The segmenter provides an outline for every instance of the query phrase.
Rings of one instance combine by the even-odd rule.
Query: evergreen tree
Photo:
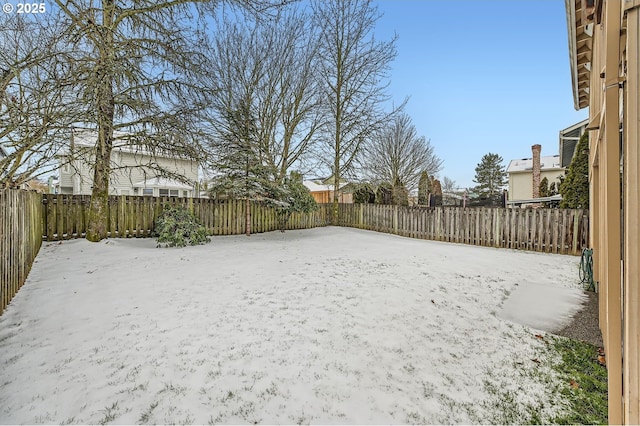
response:
[[[378,186],[376,191],[375,200],[376,204],[381,204],[388,205],[392,204],[393,200],[393,194],[392,196],[393,190],[391,184],[387,183],[383,183]]]
[[[277,207],[280,229],[283,232],[292,213],[308,213],[317,209],[318,207],[316,202],[309,190],[303,183],[302,174],[292,171],[289,176],[285,177],[283,184],[279,186],[274,185],[266,202],[273,204]]]
[[[549,178],[545,177],[540,181],[539,186],[539,197],[549,197],[550,195],[550,191],[548,179]]]
[[[566,177],[559,187],[560,194],[562,194],[563,199],[560,205],[561,208],[576,208],[585,209],[589,208],[589,182],[588,178],[589,166],[589,156],[588,152],[589,146],[588,134],[586,131],[581,137],[576,148],[576,152],[569,167]]]
[[[272,174],[263,163],[258,139],[259,132],[255,119],[246,102],[242,102],[235,111],[230,112],[227,116],[226,131],[218,149],[216,162],[214,165],[216,172],[220,174],[212,180],[209,191],[212,197],[217,198],[246,199],[251,200],[268,198],[268,194],[273,191],[272,186],[273,179]]]
[[[429,199],[429,193],[431,189],[431,181],[427,171],[423,171],[420,176],[418,187],[418,205],[428,205]]]
[[[362,183],[354,190],[353,195],[353,202],[356,203],[367,204],[371,204],[375,203],[375,191],[372,186],[368,183]]]
[[[480,162],[475,169],[476,172],[474,182],[478,184],[474,189],[477,192],[482,196],[495,196],[501,193],[504,187],[507,183],[506,176],[507,176],[505,168],[502,164],[503,160],[498,154],[488,153],[483,156]]]

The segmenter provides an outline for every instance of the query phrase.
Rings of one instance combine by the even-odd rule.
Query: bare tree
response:
[[[317,86],[314,74],[314,63],[317,46],[309,17],[293,8],[280,10],[269,20],[242,23],[225,21],[215,36],[215,54],[210,75],[210,85],[215,88],[215,95],[210,106],[213,126],[217,134],[224,135],[233,130],[228,127],[228,112],[238,109],[239,102],[246,106],[257,121],[256,151],[260,151],[260,160],[271,170],[273,180],[282,183],[292,165],[299,167],[308,151],[320,122],[318,107]]]
[[[117,0],[56,0],[62,19],[76,36],[73,62],[74,73],[81,88],[77,106],[87,111],[85,122],[96,129],[97,139],[92,158],[94,169],[93,187],[87,229],[87,239],[97,241],[105,237],[111,166],[111,153],[115,142],[114,131],[120,131],[125,142],[150,152],[163,152],[200,161],[203,151],[200,144],[207,136],[201,114],[208,102],[208,89],[201,83],[200,76],[208,66],[206,17],[214,13],[219,0],[138,0],[130,7],[124,7]],[[228,2],[256,9],[268,6],[267,0],[229,0]],[[145,166],[155,169],[157,174],[182,179],[179,175],[172,176],[155,161]]]
[[[457,185],[455,181],[446,176],[444,178],[443,176],[442,187],[442,191],[446,193],[452,193],[456,191],[457,187]]]
[[[0,158],[0,187],[17,187],[33,178],[54,171],[58,166],[54,159],[68,141],[70,127],[79,117],[75,96],[75,79],[70,71],[68,45],[71,40],[65,27],[49,15],[34,16],[21,14],[12,16],[3,13],[0,17],[0,43],[3,47],[0,51],[0,143],[8,156]]]
[[[353,163],[364,141],[371,137],[389,118],[389,114],[383,111],[383,104],[389,100],[386,89],[389,83],[385,83],[390,64],[396,55],[395,45],[396,37],[387,42],[377,42],[372,34],[376,23],[380,16],[370,0],[334,0],[322,1],[318,0],[311,3],[320,30],[319,71],[323,91],[322,104],[326,117],[325,123],[322,130],[326,141],[321,157],[332,174],[334,187],[333,210],[334,221],[337,217],[339,189],[341,178],[352,170]]]
[[[423,136],[419,136],[410,116],[404,112],[395,116],[388,126],[378,131],[364,147],[360,161],[361,166],[367,179],[374,182],[388,182],[395,186],[402,186],[411,192],[417,188],[421,173],[425,172],[432,177],[442,169],[442,160],[435,153],[430,141]]]

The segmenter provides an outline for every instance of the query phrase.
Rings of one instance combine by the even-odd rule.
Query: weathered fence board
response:
[[[165,207],[182,207],[191,211],[205,227],[210,235],[231,235],[246,233],[246,201],[240,200],[216,201],[217,200],[169,197],[110,196],[107,221],[108,227],[107,232],[109,237],[148,237],[152,235],[154,224]],[[42,214],[44,237],[47,241],[84,237],[86,233],[86,219],[91,196],[46,194],[42,196]],[[263,204],[252,202],[250,206],[251,233],[267,232],[279,229],[280,223],[276,209]],[[330,218],[328,205],[320,205],[318,210],[309,214],[298,213],[292,214],[286,224],[285,229],[301,229],[327,225]]]
[[[491,247],[519,249],[554,253],[578,255],[588,242],[588,212],[580,210],[542,209],[512,209],[483,207],[475,208],[450,207],[432,208],[413,206],[406,207],[370,204],[341,204],[339,208],[339,225],[418,238]]]
[[[19,190],[0,190],[0,315],[13,297],[24,283],[30,270],[32,264],[41,246],[43,231],[42,224],[41,195],[34,192]]]
[[[474,208],[448,207],[443,208],[409,207],[383,205],[341,204],[338,210],[338,225],[396,234],[416,238],[497,247],[576,255],[588,244],[588,212],[581,210]],[[0,314],[24,282],[43,239],[50,241],[82,237],[86,234],[87,218],[90,196],[40,194],[18,190],[0,190]],[[164,208],[180,206],[189,209],[200,221],[211,235],[242,234],[246,232],[246,202],[167,197],[114,196],[109,199],[107,229],[109,237],[148,237],[152,235],[154,224]],[[269,232],[280,229],[281,224],[276,209],[253,201],[250,206],[251,233]],[[284,229],[303,229],[332,224],[332,205],[321,204],[318,210],[309,214],[293,213],[288,220]]]

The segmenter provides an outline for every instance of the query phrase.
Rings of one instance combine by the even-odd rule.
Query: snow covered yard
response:
[[[211,244],[181,249],[157,249],[153,239],[111,239],[95,244],[80,240],[44,244],[29,278],[0,319],[0,423],[324,423],[500,423],[505,393],[513,398],[505,403],[525,417],[527,408],[549,415],[562,409],[562,401],[553,392],[555,376],[535,361],[549,355],[539,329],[553,330],[564,325],[582,304],[575,257],[438,243],[346,228],[331,227],[243,236],[214,237]]]

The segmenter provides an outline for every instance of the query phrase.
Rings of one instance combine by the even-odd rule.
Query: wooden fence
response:
[[[341,204],[339,208],[339,225],[365,229],[417,238],[493,247],[519,249],[562,254],[580,254],[582,248],[588,246],[588,214],[587,210],[545,209],[467,208],[453,207],[436,208],[418,207],[409,207],[369,204]]]
[[[562,254],[579,254],[588,241],[588,213],[582,210],[549,209],[462,208],[458,207],[431,208],[423,207],[408,207],[372,204],[340,204],[338,225],[390,233],[410,237],[475,245],[519,249]],[[154,222],[165,207],[180,206],[192,211],[211,235],[225,235],[242,234],[246,232],[246,203],[242,201],[219,201],[203,199],[164,197],[112,196],[109,201],[108,230],[109,237],[147,237],[152,234]],[[50,195],[43,195],[42,213],[44,237],[47,241],[84,237],[86,230],[86,220],[90,197],[73,195]],[[251,203],[251,233],[270,232],[279,229],[278,215],[274,208],[258,203]],[[310,214],[292,214],[285,229],[302,229],[328,225],[331,221],[331,204],[320,204],[320,209]]]
[[[0,315],[13,297],[24,283],[42,243],[42,195],[37,193],[19,190],[11,190],[1,189],[0,194]]]
[[[246,201],[220,201],[204,199],[165,197],[111,196],[109,200],[108,223],[107,232],[110,237],[148,237],[152,235],[154,223],[165,207],[183,207],[191,211],[205,227],[210,235],[227,235],[242,234],[246,232]],[[90,196],[46,194],[42,196],[42,211],[44,238],[48,241],[85,237]],[[258,233],[281,229],[276,208],[253,202],[250,204],[251,232]],[[328,205],[321,205],[318,210],[309,214],[293,213],[286,224],[285,229],[302,229],[327,225],[330,221],[330,210]]]
[[[588,241],[588,216],[586,210],[471,208],[448,207],[442,208],[409,207],[363,204],[340,204],[338,225],[396,234],[409,237],[487,246],[566,254],[579,254]],[[90,196],[40,194],[19,190],[0,190],[0,314],[25,281],[43,240],[51,241],[84,237]],[[219,201],[204,199],[162,197],[114,196],[109,199],[108,224],[107,230],[110,237],[148,237],[152,235],[154,223],[164,208],[182,206],[193,212],[211,235],[245,234],[246,206],[245,201]],[[251,233],[257,233],[278,230],[280,225],[276,209],[259,203],[251,203]],[[321,204],[318,210],[309,214],[292,214],[284,229],[302,229],[328,225],[331,221],[331,204]]]

